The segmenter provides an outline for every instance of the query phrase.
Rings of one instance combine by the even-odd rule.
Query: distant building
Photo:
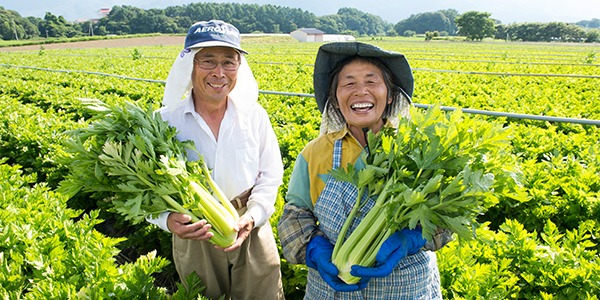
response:
[[[291,36],[301,42],[337,42],[354,41],[355,39],[352,35],[344,35],[326,34],[322,31],[315,28],[300,28],[290,33],[290,37]]]
[[[301,42],[324,42],[323,38],[324,32],[319,30],[315,28],[301,28],[291,32],[290,35],[291,36]]]
[[[355,37],[351,35],[339,35],[329,34],[325,34],[323,37],[323,41],[326,42],[340,42],[355,41]]]
[[[102,18],[108,16],[109,12],[110,14],[111,8],[102,8],[97,12],[98,18]]]

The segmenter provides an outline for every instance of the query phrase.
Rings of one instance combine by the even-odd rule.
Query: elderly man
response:
[[[277,140],[266,112],[257,102],[258,96],[257,84],[244,56],[247,52],[240,47],[241,38],[238,30],[230,24],[217,20],[198,22],[190,28],[186,37],[185,48],[177,57],[168,76],[163,99],[164,107],[159,110],[162,117],[178,130],[178,140],[193,140],[198,151],[211,169],[213,178],[239,212],[240,218],[235,228],[238,232],[237,241],[226,249],[209,243],[212,236],[208,231],[209,227],[204,220],[191,224],[189,216],[174,212],[164,212],[158,218],[149,221],[173,233],[173,254],[176,267],[182,281],[193,272],[197,272],[206,288],[203,293],[207,297],[216,299],[224,295],[228,299],[283,299],[279,256],[269,219],[273,212],[278,188],[282,182],[283,168]],[[198,153],[189,151],[188,160],[198,159]]]

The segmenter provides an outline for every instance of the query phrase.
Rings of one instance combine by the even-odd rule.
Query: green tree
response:
[[[386,35],[387,30],[392,29],[392,24],[383,20],[378,16],[366,13],[354,8],[344,7],[338,10],[337,14],[340,18],[343,25],[337,27],[343,27],[348,30],[357,31],[360,35],[377,36],[381,36]]]
[[[67,23],[62,16],[58,17],[48,12],[47,12],[43,20],[38,23],[38,27],[39,31],[44,33],[48,37],[67,37]]]
[[[523,23],[504,25],[500,24],[496,26],[496,33],[495,38],[502,39],[509,38],[507,39],[518,41],[544,41],[548,42],[552,41],[573,42],[580,42],[587,39],[587,33],[583,28],[577,25],[569,24],[558,22],[543,23],[537,22],[527,22]]]
[[[360,37],[360,35],[357,31],[351,30],[347,30],[340,32],[340,34],[345,35],[350,35],[356,38]]]
[[[494,38],[497,39],[503,39],[512,40],[512,37],[509,36],[509,26],[504,24],[496,24],[495,27],[495,33]]]
[[[450,22],[450,27],[446,29],[437,28],[436,30],[447,31],[449,35],[455,35],[458,30],[458,28],[455,23],[454,20],[460,15],[458,11],[454,9],[448,9],[446,10],[442,10],[438,11],[441,12]]]
[[[422,34],[428,31],[445,31],[453,35],[455,34],[458,29],[454,23],[454,20],[458,14],[457,10],[450,9],[448,10],[441,10],[434,12],[429,12],[412,15],[408,18],[399,22],[394,27],[395,32],[404,32],[408,30],[414,31],[419,34]]]
[[[416,34],[416,32],[411,30],[406,30],[405,32],[404,30],[403,36],[408,37],[414,37]]]
[[[326,33],[331,34],[338,34],[342,31],[347,30],[347,29],[341,19],[340,15],[327,15],[319,18],[315,27],[320,30]]]
[[[103,36],[107,35],[106,27],[104,26],[98,26],[98,29],[94,31],[95,36],[96,35],[100,35]]]
[[[582,28],[576,25],[567,25],[564,32],[564,41],[580,42],[584,41],[586,38],[586,31]]]
[[[81,24],[79,23],[72,24],[72,23],[66,21],[63,16],[55,16],[48,12],[43,19],[35,20],[35,25],[30,21],[34,21],[30,17],[28,20],[31,27],[35,27],[36,35],[34,36],[39,36],[41,31],[41,36],[45,37],[68,38],[78,36],[89,35],[89,28],[88,23]]]
[[[481,40],[486,37],[493,37],[495,32],[494,24],[493,20],[489,18],[491,14],[486,12],[469,11],[461,15],[454,20],[459,29],[458,33],[462,36],[466,36],[468,40]]]
[[[587,31],[586,40],[587,43],[598,42],[600,42],[600,30],[596,29],[591,29]]]
[[[24,18],[19,15],[16,11],[10,10],[6,10],[0,5],[0,39],[7,40],[23,39],[27,39],[39,36],[39,30],[31,20],[30,18]],[[35,18],[33,18],[33,19],[35,23]]]
[[[132,32],[131,27],[135,27],[134,21],[143,10],[132,6],[122,5],[124,6],[113,6],[108,16],[100,19],[97,24],[100,28],[100,26],[104,26],[107,34],[114,34],[121,35],[133,33],[138,33],[136,32]]]
[[[576,23],[575,24],[589,29],[591,28],[595,28],[600,29],[600,19],[594,18],[591,20],[583,20]]]
[[[290,32],[299,28],[312,28],[316,26],[317,22],[317,18],[314,14],[307,11],[303,12],[300,8],[295,8],[290,10],[289,16],[289,20],[295,24],[296,24],[297,28],[289,31],[283,30],[283,32]]]
[[[439,36],[439,32],[437,31],[431,32],[427,31],[425,34],[425,41],[429,41],[433,39],[434,38]]]

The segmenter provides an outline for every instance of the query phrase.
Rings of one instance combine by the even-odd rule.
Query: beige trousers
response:
[[[201,279],[200,286],[206,286],[202,294],[207,297],[216,300],[225,294],[225,299],[242,300],[258,299],[262,300],[275,299],[284,299],[280,268],[280,259],[271,227],[268,223],[261,227],[254,228],[240,248],[228,253],[215,249],[213,243],[182,239],[173,234],[173,254],[176,268],[182,282],[186,284],[185,277],[195,271]]]

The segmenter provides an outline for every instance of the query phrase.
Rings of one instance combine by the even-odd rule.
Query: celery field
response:
[[[107,208],[106,202],[94,195],[81,194],[69,199],[55,191],[68,172],[58,161],[65,155],[62,144],[63,132],[87,126],[91,116],[85,112],[79,98],[97,99],[109,103],[128,101],[160,108],[165,79],[181,46],[154,46],[150,47],[78,49],[0,52],[0,287],[2,299],[45,299],[148,297],[164,299],[196,299],[192,294],[174,293],[180,285],[172,262],[170,236],[148,223],[133,225]],[[514,159],[507,168],[518,168],[522,173],[519,197],[503,197],[479,219],[477,238],[470,241],[455,240],[437,252],[444,299],[600,299],[600,126],[481,115],[471,115],[479,120],[511,127],[510,146]],[[405,54],[412,68],[415,80],[414,103],[520,114],[567,118],[600,120],[600,44],[436,42],[384,38],[365,42]],[[281,43],[263,42],[259,39],[242,39],[242,47],[250,53],[247,57],[261,91],[259,102],[267,111],[279,142],[285,173],[271,222],[276,237],[276,225],[281,214],[290,174],[297,156],[307,143],[319,135],[320,115],[313,94],[313,65],[320,43]],[[307,270],[305,266],[290,265],[282,258],[283,283],[287,299],[303,299]]]

